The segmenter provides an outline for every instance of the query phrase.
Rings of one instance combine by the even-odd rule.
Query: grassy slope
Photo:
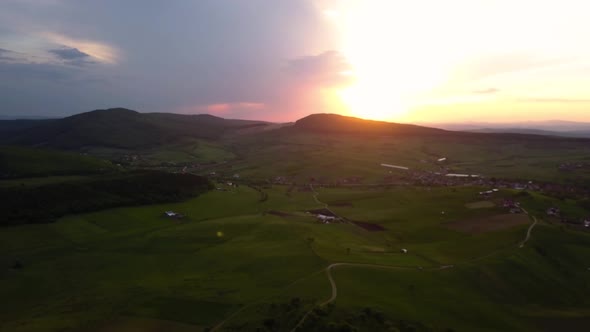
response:
[[[163,113],[139,113],[128,109],[116,108],[117,109],[98,110],[79,114],[61,119],[41,122],[37,125],[20,130],[12,134],[7,140],[13,143],[27,145],[37,145],[66,149],[78,149],[88,147],[103,147],[125,149],[133,149],[144,148],[176,143],[186,138],[215,139],[221,137],[225,132],[258,123],[251,121],[227,120],[209,115],[187,115]]]
[[[386,169],[380,166],[381,162],[409,167],[413,169],[439,171],[439,165],[436,160],[442,157],[448,158],[446,165],[452,172],[476,174],[493,177],[576,183],[590,183],[590,170],[582,169],[571,172],[560,171],[557,166],[566,162],[590,162],[590,145],[585,141],[537,138],[533,140],[519,136],[489,136],[476,134],[468,138],[450,135],[442,136],[427,136],[375,137],[315,134],[284,129],[243,137],[238,141],[231,142],[234,150],[241,157],[240,161],[231,165],[232,169],[252,178],[266,179],[278,176],[290,177],[299,182],[307,181],[312,177],[318,180],[328,182],[348,177],[361,177],[367,183],[379,182],[386,176],[400,176],[404,171]]]
[[[89,156],[52,150],[39,149],[11,146],[0,147],[0,175],[6,178],[43,176],[54,175],[70,175],[93,174],[111,171],[115,168],[111,163]]]
[[[493,209],[467,209],[464,204],[475,199],[475,188],[457,191],[404,191],[370,192],[323,189],[318,197],[327,201],[350,201],[354,205],[337,207],[337,213],[384,225],[388,231],[371,233],[354,226],[317,224],[302,211],[318,207],[309,192],[287,192],[286,187],[268,189],[269,199],[261,203],[257,191],[241,186],[228,192],[212,192],[185,203],[118,209],[64,218],[56,224],[0,229],[0,255],[3,268],[0,273],[0,294],[4,300],[0,308],[1,330],[12,331],[54,330],[65,328],[106,331],[129,328],[166,326],[181,331],[189,325],[197,329],[213,325],[245,305],[252,304],[229,321],[223,328],[254,329],[272,314],[282,322],[277,330],[290,330],[305,309],[315,302],[329,298],[330,288],[324,273],[317,273],[330,262],[343,261],[426,267],[446,263],[456,263],[456,268],[438,272],[385,270],[372,268],[342,267],[333,271],[339,291],[335,309],[324,319],[337,321],[348,320],[354,326],[366,326],[354,317],[365,306],[376,308],[392,320],[420,321],[437,330],[448,329],[478,331],[535,331],[535,323],[547,319],[562,319],[573,316],[588,317],[590,305],[583,295],[588,290],[586,263],[590,259],[589,236],[545,224],[534,229],[532,241],[523,250],[515,247],[526,231],[523,227],[478,236],[448,231],[437,213],[440,206],[425,207],[425,202],[436,202],[447,209],[451,219],[498,213]],[[304,302],[297,310],[269,309],[270,303],[284,303],[296,296]],[[189,221],[179,222],[160,217],[162,212],[169,209],[188,214]],[[289,212],[295,216],[283,218],[263,213],[269,210]],[[23,269],[6,269],[15,259],[22,262]],[[489,258],[473,261],[472,257],[495,252]],[[398,248],[404,246],[410,250],[408,255],[399,254]],[[385,253],[373,249],[384,248]]]

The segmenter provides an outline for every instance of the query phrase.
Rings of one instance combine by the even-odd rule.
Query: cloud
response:
[[[120,51],[114,47],[105,43],[91,40],[85,40],[72,38],[61,34],[50,32],[44,32],[43,36],[52,42],[63,46],[64,50],[69,48],[69,51],[59,51],[59,53],[51,52],[62,57],[63,60],[66,56],[79,58],[83,53],[101,63],[116,64],[120,59]]]
[[[496,88],[489,88],[485,89],[477,90],[473,91],[474,94],[494,94],[500,92],[500,90]]]
[[[69,48],[65,47],[60,49],[55,49],[49,50],[49,52],[55,55],[64,60],[74,60],[85,59],[89,57],[90,57],[90,55],[86,53],[82,52],[76,48]]]
[[[288,61],[286,68],[286,72],[294,78],[309,82],[313,82],[326,85],[344,85],[351,82],[350,72],[351,67],[346,60],[340,53],[331,50],[315,55],[302,56]]]
[[[53,49],[49,50],[48,52],[54,55],[66,64],[82,66],[84,65],[96,63],[89,54],[82,52],[76,48],[62,47],[63,48]]]
[[[16,59],[13,56],[14,52],[9,50],[0,48],[0,61],[11,61]]]
[[[460,79],[468,81],[478,80],[501,75],[508,75],[523,72],[532,71],[559,66],[572,62],[572,58],[557,58],[542,56],[537,54],[521,53],[510,53],[508,54],[492,54],[479,56],[466,60],[457,67],[453,75],[456,79]]]
[[[263,103],[253,102],[227,102],[225,103],[216,103],[184,107],[179,108],[176,112],[184,114],[196,114],[205,113],[227,117],[236,117],[240,118],[246,116],[246,117],[250,116],[253,112],[266,110],[267,106]],[[240,113],[246,113],[245,115]]]

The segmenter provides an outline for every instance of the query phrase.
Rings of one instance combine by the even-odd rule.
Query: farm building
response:
[[[184,215],[173,211],[165,211],[164,214],[166,217],[171,218],[179,219],[184,218]]]
[[[316,215],[317,219],[325,223],[329,223],[328,222],[337,220],[338,219],[334,216],[330,216],[321,214]]]
[[[558,217],[560,215],[560,211],[559,209],[555,207],[550,207],[552,208],[547,209],[546,214],[550,216],[553,216]]]

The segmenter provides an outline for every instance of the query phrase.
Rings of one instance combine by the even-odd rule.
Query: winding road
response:
[[[531,233],[538,221],[536,217],[535,216],[531,216],[532,217],[534,222],[530,225],[528,229],[524,240],[520,243],[519,248],[523,248],[527,241],[530,239]],[[526,214],[530,216],[529,212],[523,208],[520,209]]]
[[[312,307],[298,322],[291,332],[296,332],[303,324],[316,307],[320,307],[325,306],[335,301],[338,295],[338,288],[332,274],[332,270],[337,267],[353,267],[372,268],[383,269],[406,270],[413,270],[418,269],[426,271],[437,271],[454,268],[456,265],[442,265],[438,267],[423,268],[419,267],[385,265],[361,263],[355,263],[339,262],[337,263],[332,263],[325,268],[319,271],[317,271],[306,277],[301,278],[288,285],[285,289],[320,272],[325,271],[331,286],[331,294],[330,298]],[[246,309],[266,299],[265,298],[249,304],[239,309],[229,316],[224,320],[214,327],[211,331],[217,331],[228,321]],[[535,216],[531,216],[534,222],[528,228],[525,238],[518,246],[519,248],[523,248],[527,241],[530,239],[532,231],[538,222],[537,218]],[[312,190],[314,199],[318,204],[322,205],[328,210],[333,213],[329,208],[328,204],[321,201],[318,198],[319,193],[314,189],[312,184],[310,184],[310,189]],[[486,258],[498,252],[494,252],[480,257],[478,258]],[[527,210],[520,208],[524,213],[530,216]]]
[[[332,269],[336,267],[348,266],[349,267],[363,267],[383,269],[410,270],[414,270],[418,267],[399,266],[383,265],[375,264],[353,263],[334,263],[327,266],[325,270],[329,281],[331,285],[331,297],[327,300],[318,305],[321,307],[327,305],[334,301],[337,297],[338,291],[336,283],[332,275]],[[314,310],[316,306],[314,306],[305,314],[297,324],[290,332],[294,332],[301,327],[309,315]],[[422,269],[428,271],[434,271],[447,269],[455,267],[452,265],[444,265],[439,267]]]

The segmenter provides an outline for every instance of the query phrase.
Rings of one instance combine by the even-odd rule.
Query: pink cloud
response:
[[[184,114],[195,114],[206,113],[222,117],[251,118],[252,112],[259,111],[264,111],[266,107],[265,103],[247,102],[236,102],[232,103],[220,103],[192,105],[179,108],[176,112]]]

